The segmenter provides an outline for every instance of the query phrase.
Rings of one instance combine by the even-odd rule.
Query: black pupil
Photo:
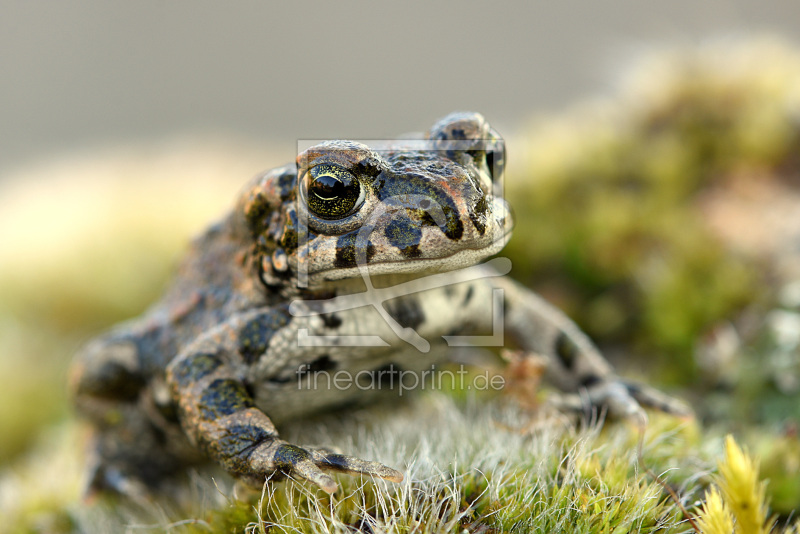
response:
[[[308,172],[304,181],[309,209],[318,216],[330,220],[340,219],[350,214],[359,200],[360,188],[358,180],[347,170],[336,165],[328,164],[323,164],[315,167]]]
[[[312,189],[315,195],[324,200],[330,200],[344,196],[344,192],[345,186],[341,181],[329,175],[322,175],[315,178],[314,182],[312,184]]]

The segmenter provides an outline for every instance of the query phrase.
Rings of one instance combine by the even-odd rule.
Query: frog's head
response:
[[[435,124],[424,140],[398,142],[383,148],[373,148],[352,141],[329,141],[310,147],[298,156],[297,164],[275,169],[259,177],[245,192],[240,205],[255,240],[264,282],[268,285],[283,285],[294,282],[318,288],[328,282],[369,275],[406,274],[446,271],[471,265],[501,250],[510,235],[512,224],[508,206],[498,193],[505,157],[503,141],[478,113],[453,113]]]

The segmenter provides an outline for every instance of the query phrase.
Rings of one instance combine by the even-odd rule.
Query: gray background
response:
[[[0,170],[81,148],[156,139],[193,132],[221,132],[260,139],[280,150],[292,151],[298,138],[350,137],[377,138],[427,127],[432,120],[454,109],[481,110],[498,128],[512,128],[535,114],[559,109],[582,96],[610,93],[620,74],[640,53],[668,44],[696,44],[713,37],[772,32],[792,38],[800,26],[800,2],[751,0],[724,1],[562,0],[547,2],[324,2],[270,3],[259,1],[158,0],[2,1],[0,24]]]

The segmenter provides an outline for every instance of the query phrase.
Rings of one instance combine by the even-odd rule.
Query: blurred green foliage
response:
[[[774,294],[763,259],[734,250],[715,234],[700,210],[701,197],[714,188],[724,188],[732,175],[757,180],[800,172],[800,123],[793,106],[800,108],[800,95],[796,94],[796,82],[800,68],[796,55],[782,48],[760,58],[717,51],[662,58],[641,71],[638,83],[618,99],[541,124],[528,135],[524,144],[510,147],[522,163],[510,166],[506,184],[514,203],[517,227],[506,252],[514,260],[514,275],[560,304],[601,344],[621,344],[660,364],[663,376],[683,383],[698,378],[692,352],[700,336],[720,322],[735,319],[738,313],[751,304],[768,304]]]

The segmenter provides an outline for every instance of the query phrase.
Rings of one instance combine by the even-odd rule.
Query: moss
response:
[[[756,442],[761,460],[761,472],[763,479],[768,480],[767,491],[772,511],[785,517],[790,517],[797,514],[798,503],[800,503],[800,440],[795,432],[790,432],[783,435],[766,435],[762,434]]]
[[[706,494],[706,501],[697,519],[701,532],[709,534],[728,534],[732,531],[736,534],[766,534],[772,531],[775,521],[767,518],[768,511],[765,488],[766,483],[759,480],[759,463],[741,449],[732,436],[728,435],[725,441],[725,455],[718,465],[719,473],[715,478],[715,483]]]
[[[669,55],[647,62],[639,83],[617,98],[589,111],[583,108],[570,115],[539,124],[516,149],[522,163],[509,166],[508,187],[517,203],[515,234],[506,251],[514,262],[513,275],[558,301],[600,342],[630,344],[671,371],[674,379],[698,377],[691,354],[698,337],[720,321],[729,320],[751,304],[763,304],[772,294],[762,259],[735,249],[712,229],[701,210],[703,197],[726,185],[733,174],[755,180],[797,172],[800,129],[794,111],[800,104],[795,82],[800,73],[800,54],[770,42],[753,44],[734,49],[710,48],[683,55]]]
[[[341,490],[332,497],[307,484],[291,482],[268,483],[261,492],[234,486],[226,476],[201,471],[189,488],[167,490],[148,503],[128,503],[107,498],[76,506],[74,502],[81,461],[75,458],[75,427],[68,431],[70,439],[47,440],[36,461],[20,468],[13,483],[20,500],[16,508],[0,501],[0,508],[11,531],[91,532],[120,530],[123,525],[137,524],[177,532],[266,532],[288,530],[302,533],[367,531],[408,532],[556,531],[561,532],[683,532],[680,513],[656,482],[636,466],[636,433],[622,424],[601,430],[593,425],[579,430],[539,411],[526,413],[498,398],[490,400],[468,397],[458,403],[442,392],[427,392],[401,410],[385,406],[350,412],[320,425],[296,424],[281,430],[290,441],[333,444],[360,457],[379,459],[402,469],[407,479],[399,484],[338,475]],[[649,466],[661,473],[668,467],[680,467],[670,480],[690,494],[699,487],[695,474],[698,463],[710,469],[711,458],[699,459],[695,435],[672,431],[670,439],[657,438],[669,427],[658,421],[645,441],[644,456]],[[58,485],[48,485],[41,476],[52,465],[61,466]],[[7,481],[0,477],[0,491]]]

